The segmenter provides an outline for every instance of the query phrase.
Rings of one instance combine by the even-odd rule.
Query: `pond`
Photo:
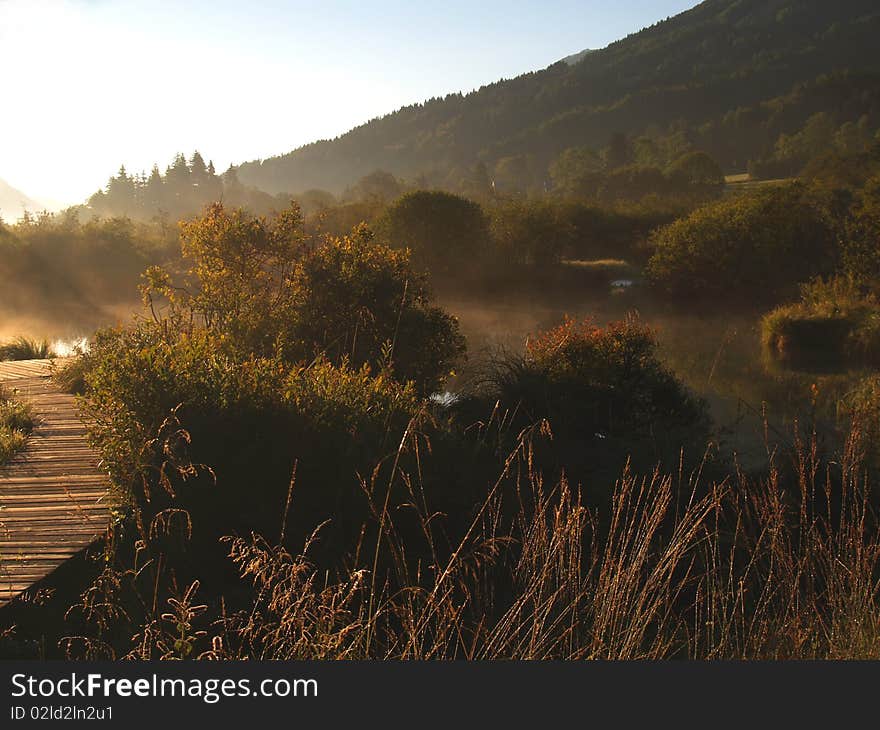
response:
[[[571,297],[560,303],[559,292],[533,293],[521,298],[460,297],[440,302],[458,317],[468,342],[469,362],[464,373],[477,371],[488,359],[501,353],[522,354],[528,337],[561,323],[565,317],[590,317],[600,326],[634,312],[656,332],[661,359],[676,375],[707,402],[720,446],[731,454],[735,452],[742,466],[766,466],[769,440],[775,443],[791,442],[795,424],[805,427],[814,422],[826,432],[834,432],[838,426],[838,405],[864,376],[863,371],[814,373],[789,371],[770,361],[762,350],[759,328],[761,312],[703,313],[674,310],[653,300],[637,286],[624,297],[611,295]],[[450,388],[454,393],[458,385],[455,381]],[[467,382],[466,374],[458,382]]]

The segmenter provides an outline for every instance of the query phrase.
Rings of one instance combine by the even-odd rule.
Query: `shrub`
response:
[[[495,205],[491,210],[491,229],[493,242],[500,260],[507,265],[515,264],[545,267],[559,263],[563,253],[573,247],[576,229],[566,217],[567,209],[561,205],[543,201],[526,201],[514,200]]]
[[[581,477],[587,472],[613,473],[629,455],[647,467],[664,458],[676,458],[682,446],[696,443],[701,453],[709,433],[705,405],[691,394],[659,360],[654,333],[633,316],[626,319],[601,328],[591,321],[570,320],[528,341],[524,358],[508,358],[496,363],[486,378],[477,384],[470,400],[463,401],[459,408],[471,408],[474,400],[484,409],[497,401],[509,420],[512,434],[546,418],[554,435],[554,458],[558,466]]]
[[[846,223],[846,236],[843,246],[843,268],[847,275],[865,287],[873,289],[876,294],[880,277],[880,248],[877,243],[880,239],[880,175],[876,175],[867,181],[854,204]]]
[[[880,308],[873,296],[866,295],[849,279],[838,277],[826,280],[819,279],[801,287],[801,301],[778,307],[763,317],[761,324],[762,342],[766,352],[773,358],[794,369],[839,369],[855,365],[875,365],[880,363]]]
[[[202,326],[215,334],[236,357],[280,357],[289,364],[306,363],[325,356],[338,365],[345,360],[356,369],[365,364],[375,370],[392,369],[400,381],[414,381],[420,393],[437,389],[465,351],[457,320],[431,304],[425,280],[411,269],[408,254],[374,243],[371,231],[361,224],[348,236],[310,242],[302,230],[302,218],[295,206],[271,219],[255,217],[241,211],[228,212],[219,204],[210,207],[203,217],[182,226],[182,242],[189,269],[183,282],[176,282],[164,269],[149,269],[143,292],[157,322],[164,319],[171,331],[191,331]],[[171,304],[167,313],[156,310],[164,300]]]
[[[291,278],[291,309],[288,322],[291,351],[296,357],[309,359],[322,355],[339,364],[345,357],[355,368],[367,363],[373,370],[390,369],[401,382],[413,381],[421,394],[428,394],[438,389],[465,353],[465,342],[455,318],[432,304],[425,279],[411,270],[408,253],[375,243],[368,229],[359,226],[350,236],[328,240],[300,260]]]
[[[368,484],[379,477],[386,456],[394,454],[411,421],[423,412],[421,396],[437,387],[465,347],[455,320],[430,304],[423,279],[410,271],[407,253],[375,244],[365,226],[342,239],[310,240],[304,235],[296,207],[267,220],[215,205],[200,219],[182,226],[182,241],[189,268],[179,280],[158,267],[148,271],[142,293],[152,318],[97,332],[91,347],[58,380],[85,391],[83,402],[93,442],[99,449],[137,526],[169,514],[187,514],[201,526],[193,541],[209,555],[221,533],[274,530],[295,472],[298,508],[289,521],[291,540],[322,519],[333,520],[329,531],[339,537],[361,526],[366,516]],[[191,465],[175,472],[180,462]]]
[[[54,368],[52,374],[54,380],[63,392],[79,395],[84,394],[86,389],[85,376],[86,361],[82,357],[82,350],[78,354],[73,356],[61,365]]]
[[[669,165],[665,171],[665,174],[669,180],[680,188],[685,189],[692,186],[700,188],[720,188],[725,182],[724,174],[719,164],[707,153],[700,151],[693,151],[683,155]]]
[[[657,357],[657,342],[653,332],[632,316],[602,328],[589,321],[568,320],[563,324],[542,334],[527,343],[526,364],[543,375],[560,399],[558,406],[552,409],[564,415],[568,409],[564,402],[569,399],[576,404],[570,412],[575,418],[592,400],[599,419],[604,420],[607,414],[606,427],[600,430],[608,435],[638,432],[659,423],[677,421],[689,424],[700,417],[700,407]]]
[[[652,194],[660,194],[669,187],[669,182],[658,167],[637,165],[633,164],[617,168],[604,173],[598,187],[597,196],[607,202],[619,200],[637,200]]]
[[[796,292],[799,283],[834,270],[838,257],[837,239],[833,226],[818,204],[812,201],[802,186],[793,184],[746,195],[731,197],[698,209],[688,216],[656,231],[652,238],[654,251],[646,270],[647,279],[659,290],[672,296],[720,297],[744,300],[773,301]]]
[[[377,225],[377,231],[393,248],[411,249],[414,263],[438,276],[460,276],[485,258],[489,250],[489,231],[487,219],[479,204],[462,197],[439,191],[418,191],[405,195],[391,205]]]
[[[356,369],[319,360],[307,366],[290,366],[282,360],[256,357],[238,358],[225,340],[205,330],[168,338],[160,325],[145,322],[136,327],[110,329],[99,332],[90,351],[84,355],[87,391],[83,406],[91,421],[91,436],[132,508],[145,519],[171,506],[188,510],[208,534],[216,536],[226,530],[274,529],[293,470],[298,473],[298,502],[304,513],[295,520],[333,519],[341,525],[363,519],[365,507],[357,474],[364,473],[396,447],[404,428],[419,408],[413,386],[400,384],[383,373],[374,376],[366,365]],[[172,489],[163,475],[163,465],[183,455],[211,470],[191,473],[189,483]],[[171,439],[156,441],[157,432]]]

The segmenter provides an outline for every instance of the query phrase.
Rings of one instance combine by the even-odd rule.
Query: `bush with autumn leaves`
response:
[[[683,448],[699,459],[709,437],[709,420],[704,402],[690,392],[660,360],[655,333],[634,315],[601,327],[592,320],[569,320],[527,341],[524,355],[498,358],[457,407],[471,418],[493,406],[502,412],[510,433],[516,433],[529,425],[546,419],[553,435],[545,460],[577,480],[614,474],[630,459],[638,466],[650,470],[659,462],[674,467]]]

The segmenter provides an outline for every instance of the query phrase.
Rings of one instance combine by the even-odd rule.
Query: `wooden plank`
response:
[[[24,452],[0,468],[0,605],[29,588],[100,536],[109,525],[110,513],[107,495],[110,483],[99,456],[88,444],[75,397],[61,392],[51,380],[52,362],[47,360],[0,362],[0,380],[13,397],[29,403],[35,413],[37,424]]]

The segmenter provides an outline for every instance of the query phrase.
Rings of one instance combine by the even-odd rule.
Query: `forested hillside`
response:
[[[467,95],[453,94],[410,106],[359,127],[337,139],[314,143],[278,157],[238,166],[240,182],[273,193],[322,188],[337,193],[377,168],[423,184],[464,191],[485,171],[499,187],[511,189],[545,189],[550,183],[552,163],[568,148],[586,148],[614,167],[626,164],[665,166],[690,149],[706,150],[729,173],[750,169],[763,174],[792,174],[824,144],[846,149],[873,136],[880,124],[880,57],[872,50],[880,29],[880,9],[874,0],[709,0],[688,11],[587,55],[574,65],[561,61],[543,70],[491,84]]]

